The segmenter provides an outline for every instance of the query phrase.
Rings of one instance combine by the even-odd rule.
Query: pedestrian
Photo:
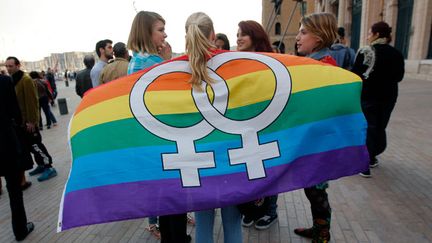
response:
[[[26,153],[22,153],[26,158],[25,163],[23,163],[23,169],[21,179],[21,189],[24,190],[28,189],[33,184],[29,181],[27,181],[24,172],[33,168],[33,160],[30,153],[31,148],[27,138],[29,131],[32,131],[38,122],[38,115],[37,117],[38,107],[37,92],[34,84],[30,77],[19,69],[20,63],[16,57],[8,57],[9,60],[6,61],[5,65],[9,74],[12,79],[15,88],[16,94],[20,108],[22,121],[17,130],[17,135]]]
[[[50,108],[49,104],[52,99],[51,93],[49,92],[48,88],[43,81],[42,82],[41,76],[38,72],[34,71],[33,71],[29,74],[31,78],[32,78],[36,85],[38,93],[39,103],[39,129],[42,130],[43,128],[42,120],[41,115],[41,109],[42,109],[45,115],[46,121],[46,125],[47,129],[50,129],[52,123],[55,127],[57,125],[57,121],[55,117]]]
[[[92,82],[92,87],[94,88],[98,86],[99,84],[99,80],[100,74],[102,70],[107,64],[109,60],[113,58],[112,41],[108,39],[106,39],[100,41],[96,43],[96,45],[95,49],[99,59],[97,63],[95,64],[91,70],[90,75]]]
[[[38,179],[38,181],[44,181],[57,176],[57,172],[52,166],[52,159],[45,146],[42,142],[42,138],[38,128],[39,116],[39,112],[37,94],[36,88],[34,82],[28,74],[20,70],[21,65],[19,60],[15,57],[8,57],[6,60],[6,66],[12,78],[14,83],[19,106],[22,114],[22,125],[26,131],[23,131],[23,144],[31,151],[35,158],[38,167],[29,173],[31,175],[43,174]],[[26,183],[23,187],[32,185],[27,183]]]
[[[338,30],[338,37],[336,41],[331,47],[331,53],[333,58],[335,59],[338,66],[348,70],[351,70],[353,66],[355,57],[355,53],[353,49],[347,46],[346,47],[345,34],[345,30],[343,27],[339,27]]]
[[[49,68],[48,69],[46,74],[46,78],[49,83],[52,90],[51,91],[53,99],[51,102],[51,105],[53,105],[55,104],[55,100],[57,96],[58,93],[57,90],[55,77],[53,69]]]
[[[404,67],[404,57],[400,52],[389,44],[391,41],[391,27],[385,22],[381,21],[373,24],[369,31],[368,38],[369,45],[362,48],[358,51],[352,71],[361,77],[363,81],[363,85],[361,97],[361,105],[368,124],[366,143],[368,149],[370,160],[369,164],[371,169],[379,165],[376,157],[384,151],[387,145],[386,132],[385,130],[387,126],[398,97],[398,84],[403,78],[405,70]],[[370,169],[359,174],[364,177],[371,177]]]
[[[77,95],[78,95],[82,98],[87,90],[91,89],[93,87],[92,85],[92,81],[90,76],[91,70],[95,63],[95,59],[94,59],[93,55],[86,55],[83,60],[83,62],[86,68],[82,70],[77,73],[75,90]]]
[[[230,50],[230,44],[228,39],[226,35],[222,33],[218,33],[217,35],[216,33],[216,38],[215,43],[216,47],[221,50]]]
[[[337,29],[336,18],[333,14],[327,13],[316,13],[301,18],[299,31],[296,37],[297,49],[299,55],[308,57],[326,63],[337,66],[336,62],[331,55],[330,48],[337,38]],[[322,182],[322,183],[303,189],[311,205],[313,224],[312,228],[298,228],[294,230],[295,234],[312,239],[312,242],[326,242],[330,241],[331,208],[329,202],[328,195],[325,189],[329,187],[327,182]]]
[[[21,188],[22,172],[25,168],[23,167],[26,162],[22,160],[26,157],[23,153],[22,146],[18,138],[16,131],[22,123],[22,118],[12,80],[10,77],[4,75],[0,75],[0,155],[2,158],[0,162],[0,177],[5,177],[6,182],[6,186],[9,196],[11,212],[12,229],[17,241],[23,241],[34,229],[34,224],[27,221],[23,198],[23,193]]]
[[[273,52],[268,36],[263,27],[258,22],[251,20],[239,22],[238,26],[237,41],[237,51],[260,52]],[[272,225],[277,222],[278,218],[277,209],[277,203],[278,195],[274,195],[265,198],[261,198],[243,205],[249,208],[254,208],[249,205],[261,205],[265,207],[262,211],[264,215],[256,214],[257,210],[255,209],[253,211],[249,210],[243,212],[244,214],[242,221],[242,225],[245,227],[249,227],[253,225],[257,229],[261,230],[268,229]]]
[[[125,44],[123,42],[119,42],[114,45],[113,49],[113,53],[115,57],[115,59],[104,67],[100,75],[99,82],[99,84],[103,84],[127,75],[127,71],[129,62],[129,54]]]

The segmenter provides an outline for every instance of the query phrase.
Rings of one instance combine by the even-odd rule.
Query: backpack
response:
[[[351,70],[353,66],[354,62],[355,53],[354,52],[351,48],[344,46],[340,44],[334,44],[330,49],[332,57],[335,59],[339,67],[349,70]]]

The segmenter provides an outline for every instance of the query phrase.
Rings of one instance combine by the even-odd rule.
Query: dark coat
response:
[[[90,79],[90,74],[91,68],[89,69],[87,68],[77,73],[76,80],[76,85],[75,90],[76,88],[76,93],[82,98],[85,92],[93,87],[92,84],[91,77]]]
[[[4,176],[8,174],[12,171],[22,170],[22,147],[17,136],[16,130],[18,125],[22,123],[21,115],[14,87],[11,78],[4,75],[0,75],[0,159],[0,176]]]
[[[358,53],[352,71],[357,74],[363,79],[362,102],[372,103],[376,102],[383,103],[395,103],[398,95],[398,84],[403,78],[405,70],[404,67],[404,57],[397,49],[387,44],[376,44],[372,46],[375,56],[375,60],[373,68],[368,77],[365,77],[364,74],[368,67],[364,63],[365,55],[360,50]]]

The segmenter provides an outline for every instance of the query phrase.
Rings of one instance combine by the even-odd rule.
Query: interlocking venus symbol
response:
[[[212,57],[208,62],[208,73],[215,82],[209,83],[204,80],[202,84],[202,90],[192,89],[192,95],[196,106],[204,119],[197,124],[187,127],[175,127],[167,125],[159,121],[150,113],[144,100],[144,94],[149,85],[161,75],[176,72],[192,73],[187,61],[174,61],[157,66],[146,73],[136,82],[130,94],[130,105],[133,115],[144,128],[159,137],[176,142],[177,146],[177,153],[162,153],[163,170],[179,170],[183,187],[196,187],[201,185],[199,173],[199,169],[212,168],[216,167],[214,152],[196,152],[194,142],[208,135],[215,129],[231,134],[241,135],[242,141],[242,147],[228,150],[230,165],[245,164],[249,180],[266,177],[264,161],[281,156],[277,141],[260,144],[258,138],[258,133],[276,120],[287,104],[291,91],[291,79],[287,68],[279,61],[271,57],[261,54],[246,52],[226,52]],[[258,61],[269,67],[275,77],[276,83],[273,97],[266,109],[258,115],[248,120],[233,120],[224,116],[228,103],[229,91],[225,80],[214,71],[225,63],[240,59]],[[206,91],[209,84],[214,91],[214,100],[212,105]]]

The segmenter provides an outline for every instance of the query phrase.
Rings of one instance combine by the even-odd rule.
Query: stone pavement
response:
[[[372,169],[373,178],[366,179],[356,175],[331,182],[329,192],[330,202],[333,209],[332,220],[332,242],[432,242],[432,129],[432,82],[407,79],[400,84],[400,96],[388,128],[389,147],[379,158],[381,162],[378,168]],[[34,185],[24,192],[24,198],[28,219],[36,224],[35,230],[25,241],[30,242],[158,242],[145,229],[148,220],[140,219],[90,226],[56,233],[59,203],[65,182],[69,172],[71,160],[67,140],[67,128],[71,114],[80,100],[74,93],[75,82],[71,82],[70,87],[64,87],[63,82],[59,81],[59,98],[67,98],[69,114],[60,117],[57,106],[53,109],[59,121],[58,126],[42,132],[44,142],[54,159],[54,163],[59,175],[51,180],[40,183],[33,177],[27,176]],[[279,242],[309,242],[293,234],[294,228],[311,225],[310,206],[302,190],[280,194],[278,202],[279,222],[266,231],[258,231],[252,228],[243,230],[244,242],[256,243]],[[15,242],[11,228],[9,203],[7,194],[4,187],[0,199],[0,242]],[[217,216],[214,234],[217,242],[224,242],[220,216]],[[188,230],[194,238],[194,227],[189,226]]]

